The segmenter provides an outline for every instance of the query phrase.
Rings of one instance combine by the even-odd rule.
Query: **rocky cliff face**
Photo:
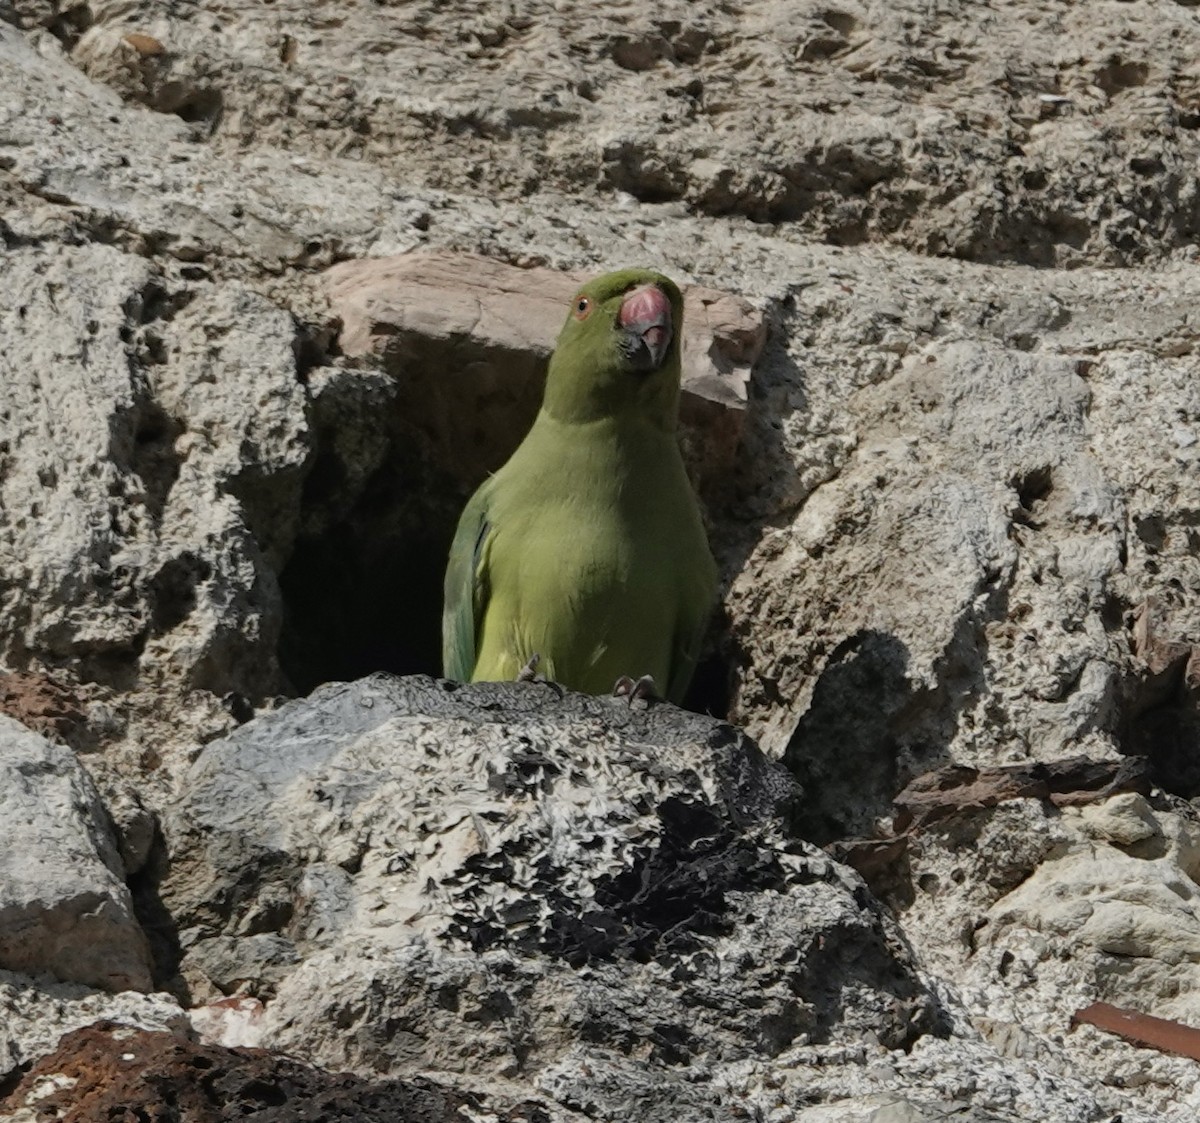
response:
[[[1097,1000],[1200,1027],[1200,373],[1195,322],[1200,25],[1187,3],[839,4],[493,4],[0,0],[0,703],[1,955],[4,1118],[97,1120],[120,1102],[158,1119],[321,1118],[752,1119],[821,1122],[1192,1120],[1197,1062],[1138,1048],[1072,1017]],[[692,703],[721,721],[516,687],[452,690],[434,683],[442,561],[461,502],[523,435],[571,278],[634,263],[664,269],[688,288],[682,441],[723,571],[722,603]]]

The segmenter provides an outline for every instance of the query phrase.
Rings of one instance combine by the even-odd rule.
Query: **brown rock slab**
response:
[[[1165,683],[1169,691],[1177,686],[1182,675],[1194,680],[1200,676],[1200,655],[1194,645],[1181,641],[1173,632],[1170,609],[1162,598],[1153,596],[1145,599],[1137,608],[1133,627],[1133,640],[1134,652],[1144,665],[1147,679],[1154,685]]]
[[[109,1123],[115,1120],[138,1120],[142,1123],[221,1123],[251,1119],[266,1123],[457,1123],[483,1109],[498,1123],[537,1123],[550,1118],[537,1104],[523,1104],[511,1110],[483,1104],[480,1098],[421,1079],[372,1081],[347,1073],[332,1073],[267,1050],[223,1047],[183,1041],[169,1033],[144,1031],[110,1022],[99,1022],[63,1036],[56,1051],[37,1062],[8,1095],[0,1099],[0,1111],[6,1119],[21,1111],[22,1118],[70,1123]]]
[[[877,893],[884,893],[897,866],[906,856],[910,837],[933,823],[993,807],[1009,800],[1028,798],[1045,800],[1058,807],[1097,803],[1121,792],[1147,792],[1151,783],[1146,759],[1138,757],[1119,760],[1098,760],[1081,756],[1058,761],[987,768],[951,765],[916,776],[893,800],[897,811],[891,831],[877,837],[840,839],[830,843],[824,848],[838,860],[854,867]]]
[[[1102,1002],[1096,1002],[1073,1014],[1073,1024],[1089,1024],[1122,1037],[1136,1044],[1200,1060],[1200,1029],[1177,1022],[1118,1007]]]
[[[954,765],[917,776],[894,800],[899,813],[896,824],[898,829],[930,823],[957,813],[991,807],[1007,800],[1023,798],[1047,799],[1059,806],[1095,802],[1124,791],[1148,791],[1150,784],[1144,760],[1136,758],[1114,761],[1077,757],[1052,762],[978,769]]]
[[[514,406],[523,419],[501,427],[515,433],[508,442],[514,447],[537,409],[544,371],[574,291],[589,275],[540,267],[521,268],[481,256],[447,251],[420,251],[407,254],[339,263],[326,273],[326,291],[333,310],[343,323],[338,343],[346,356],[377,361],[397,377],[410,381],[418,370],[423,415],[432,418],[433,443],[454,453],[446,461],[462,470],[464,443],[480,450],[476,460],[468,447],[466,465],[475,477],[495,468],[507,454],[485,435],[471,435],[470,402],[476,400],[489,428],[497,428],[497,407]],[[710,474],[730,466],[740,438],[750,372],[765,343],[766,329],[760,314],[740,296],[698,286],[684,286],[682,420],[688,445],[692,462]]]

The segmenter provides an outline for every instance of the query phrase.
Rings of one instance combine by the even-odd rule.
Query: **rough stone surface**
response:
[[[4,825],[5,842],[0,852],[0,968],[22,973],[47,972],[66,982],[79,982],[109,991],[150,990],[150,964],[147,944],[134,916],[123,868],[96,789],[68,749],[50,743],[9,718],[0,715],[0,820]]]
[[[1028,310],[992,316],[985,308],[991,292],[914,285],[911,270],[881,283],[857,269],[851,283],[882,302],[870,316],[874,332],[891,332],[893,356],[864,348],[857,371],[811,358],[805,380],[810,409],[785,447],[800,461],[767,478],[754,500],[787,524],[757,539],[726,600],[743,674],[733,709],[771,752],[781,752],[823,797],[810,826],[818,836],[865,828],[912,775],[950,761],[991,765],[1074,755],[1115,756],[1158,716],[1165,737],[1187,726],[1171,681],[1156,698],[1131,652],[1133,611],[1148,594],[1162,595],[1176,639],[1194,635],[1197,562],[1188,527],[1196,504],[1194,424],[1170,425],[1164,413],[1200,417],[1190,358],[1150,357],[1175,348],[1163,338],[1183,328],[1185,312],[1155,322],[1155,305],[1172,301],[1155,281],[1124,278],[1080,300],[1070,275],[1026,274]],[[1145,471],[1127,470],[1134,434],[1107,412],[1121,402],[1116,387],[1151,362],[1180,393],[1165,391],[1159,428],[1139,433]],[[1098,359],[1081,357],[1097,348],[1105,297],[1147,310],[1137,339],[1111,344]],[[810,294],[796,319],[843,338],[860,326],[844,317],[846,296]],[[976,339],[930,337],[951,303],[958,321],[981,320]],[[799,440],[836,400],[839,432],[817,442]],[[780,407],[790,392],[782,365],[764,376]],[[1158,780],[1188,796],[1189,775],[1168,767]],[[796,331],[789,346],[798,365],[813,349]],[[1147,544],[1135,528],[1162,525],[1164,535]],[[1184,286],[1197,283],[1189,270],[1179,275]],[[868,713],[855,700],[872,697]]]
[[[101,244],[58,251],[19,243],[4,254],[11,302],[4,309],[7,370],[0,393],[7,418],[0,485],[0,557],[4,563],[2,651],[10,666],[60,667],[85,682],[84,697],[102,706],[117,695],[144,697],[143,706],[117,716],[118,725],[155,708],[163,690],[186,706],[197,729],[218,731],[234,723],[219,700],[234,694],[262,697],[281,682],[274,654],[263,659],[280,627],[279,584],[266,559],[289,545],[292,519],[274,501],[300,483],[297,470],[308,452],[296,439],[305,424],[300,386],[276,377],[281,367],[294,369],[292,319],[264,299],[236,286],[208,295],[172,297],[148,262]],[[17,324],[43,316],[56,325],[53,332],[18,331]],[[157,749],[140,744],[140,762],[154,768]]]
[[[953,1030],[893,1051],[854,1029],[873,1007],[852,1001],[822,1042],[673,1068],[667,1081],[567,1030],[534,1090],[521,1073],[502,1079],[584,1117],[700,1119],[747,1110],[773,1122],[902,1118],[1192,1123],[1196,1063],[1137,1049],[1069,1018],[1078,999],[1194,1017],[1192,838],[1200,789],[1200,509],[1195,176],[1200,25],[1186,2],[821,4],[750,0],[593,9],[531,1],[391,5],[250,0],[234,8],[132,0],[0,0],[0,668],[0,709],[78,751],[102,795],[144,922],[161,936],[173,922],[153,890],[171,870],[154,824],[202,747],[289,695],[375,671],[436,673],[441,562],[465,494],[519,440],[543,351],[514,343],[500,372],[528,380],[460,411],[433,408],[448,342],[413,325],[400,372],[394,355],[358,354],[328,301],[328,277],[413,251],[478,256],[529,279],[644,264],[761,309],[768,337],[748,376],[736,451],[713,411],[686,418],[685,445],[705,503],[725,590],[696,704],[730,715],[804,783],[791,825],[809,842],[887,846],[897,793],[930,768],[1030,769],[1084,757],[1102,771],[1139,756],[1153,784],[1077,810],[1032,794],[917,824],[874,878]],[[287,1020],[282,988],[313,974],[267,891],[244,932],[195,934],[213,973],[277,997],[211,993],[195,1020],[215,1040],[248,1040]],[[331,995],[393,969],[321,949]],[[320,1048],[353,1050],[374,1041],[369,1005],[408,1001],[401,990],[361,998],[363,1035],[321,1029]],[[50,1049],[57,999],[21,1005],[11,1032]],[[480,1071],[494,1072],[520,1008],[482,1021]],[[705,1013],[726,1031],[752,1016],[753,992],[733,1012]],[[336,903],[354,859],[312,892]],[[463,952],[489,984],[498,951]],[[700,992],[675,979],[661,992],[702,1007]],[[356,854],[363,826],[351,817],[344,850]],[[314,851],[343,853],[340,826]],[[335,904],[324,924],[359,923]],[[96,992],[80,1011],[126,999]]]
[[[651,12],[626,3],[604,11],[568,9],[540,0],[480,9],[461,0],[359,10],[349,20],[335,7],[295,2],[247,6],[221,16],[147,1],[91,2],[82,36],[57,3],[17,3],[21,23],[50,25],[81,68],[128,100],[183,119],[220,152],[272,146],[316,165],[334,157],[384,169],[404,184],[538,205],[548,195],[576,193],[586,208],[621,206],[621,201],[674,202],[700,215],[741,215],[841,245],[881,242],[977,260],[1037,263],[1133,262],[1189,245],[1198,202],[1188,169],[1198,157],[1196,59],[1200,34],[1187,4],[1106,4],[1086,12],[1065,1],[981,10],[970,4],[799,3],[784,9],[774,0],[658,4]]]
[[[1194,1087],[1194,1062],[1141,1049],[1114,1049],[1113,1038],[1083,1025],[1071,1030],[1070,1015],[1098,1000],[1200,1025],[1193,945],[1200,936],[1200,908],[1197,904],[1197,825],[1194,811],[1181,801],[1126,792],[1097,805],[1057,810],[1047,801],[1023,799],[935,823],[910,842],[902,888],[891,892],[909,937],[923,949],[928,970],[959,980],[957,995],[977,1032],[1004,1057],[1038,1062],[1052,1080],[1089,1070],[1106,1056],[1109,1088],[1137,1087],[1139,1101],[1152,1118],[1182,1118],[1200,1102],[1194,1095],[1178,1096],[1178,1082]]]

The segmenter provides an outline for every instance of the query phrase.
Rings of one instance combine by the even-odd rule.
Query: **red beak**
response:
[[[618,325],[625,330],[627,347],[635,369],[649,371],[659,369],[666,356],[673,336],[671,303],[665,293],[656,285],[648,284],[634,290],[625,296],[618,315]]]

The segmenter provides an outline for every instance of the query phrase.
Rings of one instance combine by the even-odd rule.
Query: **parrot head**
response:
[[[681,373],[680,350],[683,304],[681,292],[670,279],[654,271],[629,269],[603,275],[583,285],[573,297],[549,367],[544,408],[560,420],[591,420],[634,411],[667,429],[675,426]]]

